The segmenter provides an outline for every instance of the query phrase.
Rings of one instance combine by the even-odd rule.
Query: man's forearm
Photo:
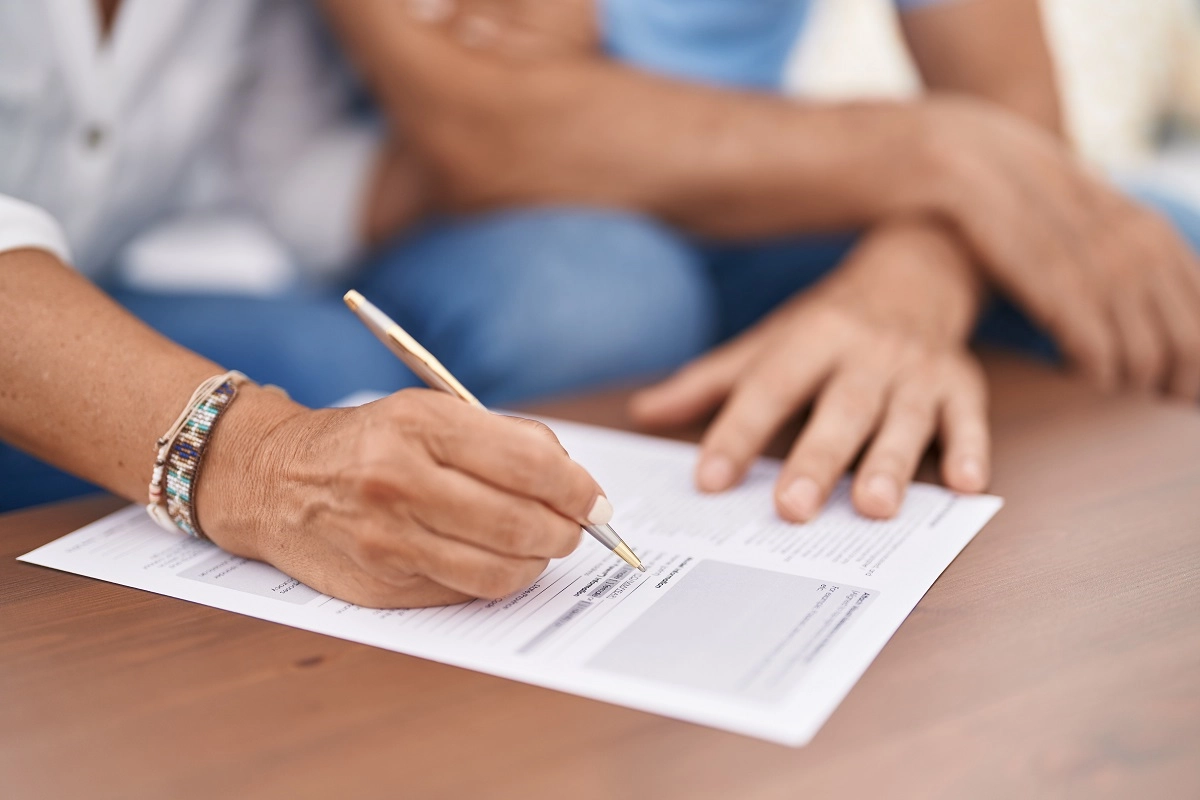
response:
[[[460,211],[514,203],[572,202],[637,208],[705,235],[733,238],[857,227],[895,213],[933,205],[930,160],[920,108],[893,104],[806,106],[772,95],[722,90],[651,76],[599,58],[567,57],[535,62],[519,62],[468,51],[438,29],[411,21],[402,5],[388,0],[325,0],[331,16],[387,108],[390,116],[431,163],[441,204]]]
[[[1040,0],[963,0],[918,9],[902,15],[903,32],[928,89],[934,92],[966,94],[995,103],[1061,136],[1064,129],[1054,65],[1044,26]]]

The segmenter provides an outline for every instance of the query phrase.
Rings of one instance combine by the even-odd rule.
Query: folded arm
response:
[[[931,127],[935,122],[922,106],[885,103],[806,104],[773,95],[717,89],[659,77],[620,65],[587,46],[535,48],[533,57],[521,58],[463,36],[463,31],[492,30],[499,23],[486,15],[487,24],[469,25],[476,6],[460,1],[458,17],[439,23],[422,22],[409,15],[406,5],[385,0],[324,0],[328,12],[396,124],[413,139],[432,169],[432,202],[457,210],[519,203],[572,202],[638,208],[704,235],[736,238],[861,226],[896,213],[944,210],[952,181]],[[1033,0],[978,0],[906,13],[904,25],[929,85],[1008,103],[1053,128],[1057,127],[1056,95]],[[536,4],[510,3],[512,14],[536,14]],[[580,39],[571,20],[549,21]],[[489,4],[479,4],[478,14],[494,11]],[[546,38],[557,33],[529,27]]]
[[[510,58],[464,46],[450,27],[414,21],[404,5],[386,0],[325,0],[329,13],[398,127],[411,138],[432,168],[434,202],[459,210],[519,203],[570,202],[638,208],[705,235],[740,237],[859,226],[903,206],[921,204],[928,185],[919,178],[932,154],[925,147],[921,119],[910,108],[888,103],[834,107],[799,104],[775,96],[715,89],[649,75],[587,52],[568,52],[535,59]]]

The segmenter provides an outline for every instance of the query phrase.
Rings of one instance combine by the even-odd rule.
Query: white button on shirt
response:
[[[102,42],[95,0],[0,0],[0,252],[29,246],[48,250],[95,277],[139,231],[173,213],[211,207],[245,209],[257,215],[288,247],[299,264],[315,275],[326,275],[348,262],[357,246],[361,207],[379,140],[375,131],[344,118],[344,86],[316,41],[314,14],[305,0],[123,0],[110,38]]]

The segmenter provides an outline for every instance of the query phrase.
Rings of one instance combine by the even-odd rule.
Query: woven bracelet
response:
[[[149,490],[148,512],[155,521],[168,530],[180,530],[195,538],[207,539],[198,523],[194,503],[194,497],[206,451],[215,426],[236,395],[239,386],[247,380],[240,372],[230,372],[209,379],[198,387],[184,411],[164,436],[157,441],[158,453]]]

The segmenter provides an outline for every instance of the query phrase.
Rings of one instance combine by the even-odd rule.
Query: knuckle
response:
[[[431,393],[427,390],[413,388],[401,390],[391,395],[385,401],[389,418],[395,422],[404,423],[413,419],[419,419],[437,413],[437,406],[431,402]]]
[[[813,305],[808,309],[808,313],[814,326],[830,332],[838,332],[846,330],[852,322],[848,315],[836,305],[828,304]]]
[[[719,452],[730,458],[740,459],[746,448],[746,443],[755,441],[758,437],[759,421],[774,416],[771,405],[749,389],[743,388],[734,399],[720,413],[704,435],[702,441],[702,449],[711,452]]]
[[[860,318],[839,305],[833,304],[822,304],[809,309],[815,333],[809,335],[824,340],[830,341],[841,347],[852,347],[874,338],[874,332],[869,325]]]
[[[511,502],[503,505],[495,514],[493,522],[498,543],[508,552],[524,554],[535,551],[538,545],[538,533],[536,523],[531,519],[531,515],[518,503]]]
[[[780,372],[771,373],[764,370],[757,374],[742,387],[739,387],[739,401],[735,407],[739,413],[727,415],[734,434],[739,437],[754,435],[758,431],[762,420],[777,419],[785,416],[793,410],[796,400],[791,374],[781,378]]]
[[[515,430],[520,439],[525,444],[530,437],[536,437],[537,447],[549,445],[553,450],[563,450],[561,443],[551,428],[541,421],[525,417],[515,416],[493,415],[489,421],[505,428],[510,435]]]
[[[550,442],[556,445],[560,445],[559,439],[552,429],[544,423],[538,420],[529,419],[525,422],[533,432]]]
[[[824,489],[830,485],[840,471],[842,460],[835,451],[825,445],[813,445],[796,454],[794,468],[789,471],[795,474],[801,474],[813,479]]]
[[[883,472],[899,478],[906,475],[916,454],[906,454],[895,447],[880,450],[870,455],[868,461],[864,466],[863,472]]]
[[[968,355],[964,355],[948,365],[943,385],[946,396],[961,398],[980,408],[986,408],[988,391],[987,376],[981,364]]]
[[[972,413],[965,415],[960,415],[950,426],[947,432],[946,448],[961,451],[983,452],[988,449],[990,441],[990,430],[986,419]]]
[[[538,484],[542,473],[533,463],[533,457],[525,453],[512,458],[506,466],[507,474],[504,478],[504,485],[519,491],[527,489]]]
[[[909,392],[894,398],[889,413],[898,424],[906,426],[913,426],[922,423],[924,419],[930,416],[932,409],[932,404],[922,399],[913,392]]]
[[[849,419],[862,419],[875,416],[878,412],[879,402],[877,397],[862,391],[856,391],[848,394],[839,401],[837,411],[841,417]]]
[[[343,485],[351,498],[363,505],[388,505],[402,497],[402,484],[389,472],[381,468],[369,458],[364,458],[355,466],[343,470],[340,477]]]
[[[987,427],[982,425],[971,425],[958,427],[952,435],[952,439],[947,446],[958,452],[983,453],[989,449],[989,435]]]
[[[561,462],[562,454],[553,451],[546,447],[532,447],[522,449],[517,457],[513,459],[511,466],[513,478],[517,484],[523,487],[530,487],[542,485],[552,476],[555,469]]]
[[[877,364],[884,365],[891,365],[912,364],[922,359],[928,353],[923,345],[906,332],[895,330],[889,330],[876,334],[872,344],[874,359]]]
[[[908,362],[900,376],[900,382],[905,391],[913,394],[926,392],[944,380],[948,365],[948,361],[936,353],[926,348]]]
[[[861,419],[877,416],[883,402],[883,393],[881,385],[874,377],[863,372],[847,377],[844,390],[840,392],[836,400],[836,405],[832,410],[844,419]]]
[[[551,533],[551,551],[545,555],[555,558],[564,558],[572,554],[578,546],[582,535],[582,530],[579,525],[568,520],[563,520],[557,523]]]
[[[911,373],[924,379],[925,386],[933,386],[943,383],[953,375],[958,360],[955,353],[947,348],[935,347],[929,344],[922,344],[922,349]]]
[[[598,495],[598,487],[594,480],[581,467],[571,472],[575,473],[569,478],[564,499],[563,497],[564,507],[560,510],[570,513],[575,513],[577,518],[582,519],[586,517]]]

